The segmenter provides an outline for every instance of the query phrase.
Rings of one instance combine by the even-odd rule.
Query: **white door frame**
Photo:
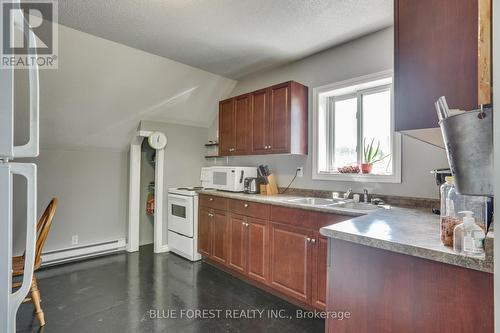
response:
[[[153,134],[153,131],[138,131],[136,136],[132,140],[130,147],[130,162],[129,185],[129,207],[128,230],[127,252],[135,252],[139,250],[140,211],[140,199],[141,185],[140,181],[141,167],[141,147],[143,140]],[[154,253],[169,252],[165,229],[167,228],[166,219],[164,215],[164,192],[165,188],[164,183],[164,170],[165,148],[156,150],[155,181],[155,198],[154,221]]]

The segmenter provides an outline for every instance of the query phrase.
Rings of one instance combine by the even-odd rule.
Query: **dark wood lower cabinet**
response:
[[[270,257],[270,283],[273,287],[287,295],[297,299],[305,303],[309,303],[311,290],[311,268],[312,250],[310,246],[310,240],[312,237],[312,232],[306,229],[283,225],[275,223],[271,223],[271,238],[270,242],[271,246]]]
[[[206,256],[211,256],[212,250],[211,248],[212,244],[212,222],[210,209],[204,207],[200,207],[199,211],[198,222],[198,250],[201,255]]]
[[[316,243],[314,247],[313,253],[312,296],[312,305],[320,309],[324,310],[326,307],[327,274],[328,241],[328,238],[322,236],[318,233],[316,233],[314,238]]]
[[[246,244],[247,246],[246,235],[247,233],[246,220],[244,216],[234,214],[230,214],[229,221],[229,258],[228,263],[229,267],[241,273],[246,273],[247,251]]]
[[[267,249],[268,243],[268,221],[243,216],[231,213],[229,220],[229,254],[228,267],[240,273],[247,275],[253,279],[267,284],[268,258],[268,253]]]
[[[251,278],[262,283],[266,284],[268,280],[269,254],[268,245],[268,229],[269,231],[268,221],[254,218],[247,218],[248,227],[247,228],[247,275]]]
[[[227,214],[228,213],[216,210],[213,210],[213,230],[212,259],[226,265],[228,256],[227,252],[228,225],[228,221]]]
[[[335,239],[331,241],[331,256],[329,265],[327,311],[350,311],[350,319],[339,320],[327,319],[326,326],[327,332],[334,333],[368,332],[372,333],[385,332],[429,333],[458,332],[494,332],[493,293],[493,274],[473,270],[356,244]]]
[[[228,257],[227,241],[228,235],[228,218],[227,212],[206,207],[199,207],[198,226],[198,250],[200,254],[222,264],[226,264]]]
[[[238,276],[305,308],[324,310],[326,301],[326,271],[328,243],[326,238],[319,235],[319,228],[324,225],[336,223],[349,218],[341,215],[324,214],[303,210],[272,206],[265,204],[200,195],[198,242],[199,251],[207,261],[231,272]]]

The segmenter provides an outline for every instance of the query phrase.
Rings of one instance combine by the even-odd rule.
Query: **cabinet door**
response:
[[[267,284],[268,279],[269,253],[268,221],[248,217],[247,220],[247,245],[247,268],[248,276],[253,279]]]
[[[238,215],[234,214],[230,214],[229,221],[229,254],[228,263],[229,267],[241,273],[245,273],[246,271],[247,250],[246,245],[247,244],[246,239],[247,230],[245,217]]]
[[[326,306],[326,297],[327,275],[327,263],[328,243],[328,239],[315,232],[313,240],[316,240],[312,243],[313,249],[313,258],[312,281],[312,305],[322,310],[324,310]]]
[[[271,223],[271,231],[270,278],[270,282],[273,287],[287,295],[305,303],[309,303],[311,285],[310,280],[311,274],[311,257],[310,240],[313,233],[305,229]]]
[[[211,213],[209,209],[202,207],[199,209],[198,226],[198,251],[200,254],[208,257],[211,256],[212,236],[212,222]]]
[[[472,109],[478,106],[478,1],[462,0],[396,0],[395,5],[395,124],[397,131],[439,127],[434,103],[441,96],[446,96],[450,108]]]
[[[213,222],[212,250],[212,259],[221,263],[226,264],[227,262],[228,228],[228,222],[227,213],[223,211],[213,210],[213,215],[212,220]]]
[[[231,155],[235,145],[235,139],[234,116],[234,99],[229,99],[220,102],[219,105],[219,150],[220,155],[225,155],[223,156]]]
[[[270,108],[271,126],[269,136],[270,134],[270,151],[273,153],[286,153],[290,151],[290,87],[290,83],[278,85],[270,88]]]
[[[269,140],[270,121],[269,112],[269,94],[267,89],[263,89],[252,93],[252,99],[251,108],[252,106],[251,119],[251,151],[255,154],[263,154],[268,153],[267,146],[270,145]]]
[[[234,108],[234,147],[233,154],[242,155],[247,154],[249,149],[250,142],[249,129],[250,125],[251,99],[249,94],[246,95],[235,97]]]

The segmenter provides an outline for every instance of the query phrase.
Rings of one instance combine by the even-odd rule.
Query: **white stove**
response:
[[[190,196],[194,196],[198,195],[197,191],[204,189],[204,187],[198,186],[195,186],[191,187],[183,187],[169,188],[168,192],[174,194]]]
[[[179,187],[168,189],[168,244],[171,251],[192,261],[200,260],[201,256],[198,252],[198,191],[204,187]]]

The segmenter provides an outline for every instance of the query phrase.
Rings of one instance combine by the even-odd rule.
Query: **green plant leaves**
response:
[[[377,145],[374,149],[375,138],[372,139],[369,145],[367,145],[366,140],[368,138],[364,138],[363,141],[363,151],[364,163],[371,164],[378,162],[382,160],[391,155],[392,154],[388,154],[379,158],[376,157],[380,154],[380,140],[377,141]]]

